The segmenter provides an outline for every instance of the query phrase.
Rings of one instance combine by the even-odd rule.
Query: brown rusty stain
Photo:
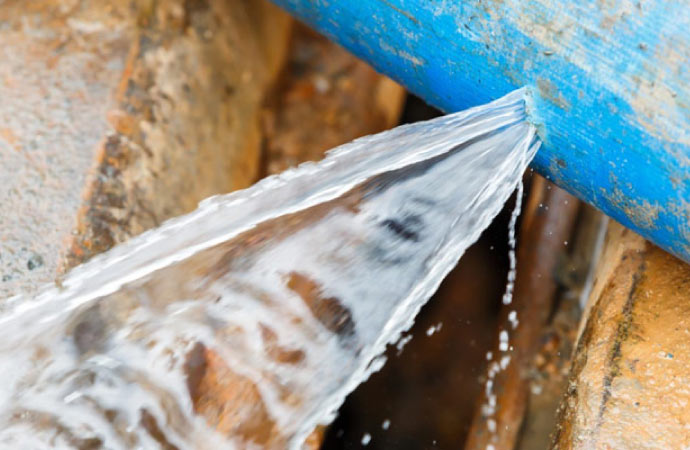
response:
[[[559,93],[555,84],[551,80],[544,78],[537,78],[537,87],[542,97],[550,101],[562,109],[566,111],[570,109],[570,105],[568,101]]]
[[[354,323],[350,311],[342,304],[340,300],[334,297],[324,297],[319,284],[304,274],[296,272],[290,272],[287,277],[287,287],[300,296],[309,308],[316,319],[329,330],[337,334],[342,337],[348,337],[354,334]]]
[[[612,346],[609,351],[605,365],[606,371],[603,381],[603,393],[597,416],[597,422],[595,426],[595,433],[599,432],[603,424],[605,413],[612,395],[611,387],[616,377],[621,375],[622,344],[630,338],[633,325],[633,312],[636,298],[638,294],[637,289],[640,282],[641,275],[644,271],[645,263],[638,252],[634,255],[624,255],[624,259],[630,257],[632,258],[636,256],[641,260],[632,275],[632,279],[627,298],[622,308],[620,316],[617,324]],[[607,290],[601,295],[607,295]]]
[[[190,395],[194,404],[195,412],[203,416],[211,427],[223,434],[240,437],[264,448],[284,448],[287,444],[284,436],[280,435],[279,428],[268,412],[256,385],[250,380],[231,370],[217,354],[198,342],[187,356],[186,371]]]
[[[605,199],[617,208],[625,213],[626,217],[630,220],[637,226],[642,229],[652,230],[658,227],[658,220],[661,207],[657,204],[653,204],[645,199],[641,201],[625,195],[618,187],[614,187],[612,191],[602,188],[599,190]]]
[[[260,118],[262,95],[277,72],[275,64],[250,55],[261,54],[262,46],[250,24],[244,6],[231,7],[222,1],[212,1],[193,8],[182,8],[180,2],[168,2],[155,8],[142,5],[137,18],[140,27],[132,40],[129,56],[117,92],[117,107],[109,110],[107,118],[112,128],[102,147],[96,172],[85,196],[89,201],[85,203],[78,220],[77,229],[62,267],[68,268],[174,216],[189,212],[205,197],[249,185],[258,177],[260,144]],[[274,13],[256,19],[278,24],[273,31],[277,37],[287,32],[285,16]]]
[[[140,426],[146,429],[151,436],[160,446],[161,450],[179,450],[178,447],[169,442],[161,429],[154,416],[147,410],[141,410]]]
[[[668,203],[666,206],[666,210],[670,214],[681,219],[679,223],[686,225],[680,227],[678,239],[675,245],[682,247],[688,253],[690,253],[690,224],[690,202],[684,199],[679,199],[674,202]]]
[[[632,76],[629,102],[635,113],[631,119],[639,123],[642,128],[652,136],[674,144],[690,145],[690,138],[684,125],[690,120],[690,88],[687,83],[679,83],[674,87],[669,84],[669,80],[673,80],[678,77],[686,63],[690,58],[690,44],[684,40],[668,39],[656,43],[652,61],[646,64],[643,72]],[[668,149],[683,167],[690,167],[690,157],[681,151],[676,151],[672,146]]]
[[[0,227],[2,231],[0,269],[3,275],[0,285],[0,298],[22,292],[31,293],[42,284],[53,280],[63,242],[70,230],[94,152],[107,129],[104,113],[111,101],[110,90],[116,82],[127,50],[126,45],[131,29],[122,19],[129,7],[128,2],[116,1],[106,6],[103,2],[87,2],[80,6],[75,3],[51,1],[30,2],[6,1],[0,9],[0,21],[3,25],[0,35],[0,95],[3,99],[0,109],[0,156],[4,163],[0,171],[0,182],[5,188],[0,194],[0,204],[13,213],[0,216]],[[45,262],[39,267],[27,268],[27,260],[37,254]]]
[[[264,349],[269,356],[270,357],[277,362],[287,364],[298,364],[304,360],[305,356],[304,352],[299,349],[289,349],[279,345],[277,334],[269,327],[263,324],[259,324],[262,338],[264,343]]]
[[[421,25],[420,24],[419,20],[415,18],[412,14],[398,7],[386,0],[380,0],[383,4],[392,9],[398,13],[402,15],[417,25]]]
[[[17,137],[14,133],[10,128],[2,127],[4,128],[0,128],[0,137],[1,137],[7,141],[15,150],[19,150],[20,148],[17,141],[18,141]]]

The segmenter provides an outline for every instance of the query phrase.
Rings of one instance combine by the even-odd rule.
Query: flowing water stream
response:
[[[346,395],[382,365],[385,346],[396,341],[468,246],[475,241],[509,198],[538,147],[534,129],[526,120],[524,91],[517,91],[491,104],[364,138],[333,150],[321,163],[309,164],[267,179],[246,190],[205,200],[194,213],[172,220],[76,268],[67,275],[60,286],[49,286],[32,298],[14,297],[3,303],[0,313],[0,445],[4,448],[298,448],[316,425],[330,422]]]

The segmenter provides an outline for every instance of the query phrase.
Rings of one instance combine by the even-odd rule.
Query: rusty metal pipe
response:
[[[529,382],[527,373],[538,348],[540,338],[549,315],[558,286],[555,274],[565,254],[565,244],[571,234],[579,208],[579,202],[567,193],[537,176],[533,181],[520,236],[520,245],[517,256],[517,276],[512,304],[503,307],[501,331],[509,333],[511,347],[502,349],[498,342],[494,348],[492,362],[489,366],[507,361],[494,376],[489,377],[492,386],[490,395],[495,395],[495,408],[490,408],[490,414],[484,406],[487,402],[487,391],[480,399],[479,406],[476,410],[466,445],[464,450],[481,450],[490,448],[511,450],[515,446],[522,423],[528,395]],[[515,328],[508,319],[511,313],[516,315],[519,325]]]

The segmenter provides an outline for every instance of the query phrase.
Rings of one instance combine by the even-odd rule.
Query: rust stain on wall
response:
[[[127,53],[130,28],[124,17],[130,14],[129,2],[117,1],[106,4],[101,2],[51,1],[27,2],[16,0],[3,2],[0,12],[0,157],[0,202],[2,206],[0,216],[0,297],[34,291],[44,283],[52,281],[59,263],[60,250],[73,224],[73,220],[80,203],[80,195],[93,161],[93,155],[108,128],[104,113],[112,104],[112,91],[120,75]]]
[[[566,111],[570,109],[570,105],[568,101],[559,93],[557,87],[551,80],[543,78],[537,78],[537,87],[540,93],[543,98],[547,99],[558,106],[562,109]]]
[[[610,227],[605,251],[599,266],[590,304],[573,362],[569,389],[563,404],[553,448],[565,449],[616,448],[681,448],[690,444],[690,432],[685,423],[690,414],[690,319],[690,304],[688,297],[690,290],[690,266],[652,245],[614,222]]]
[[[69,268],[114,245],[157,225],[167,219],[193,210],[202,198],[248,186],[258,178],[261,146],[260,117],[263,96],[277,73],[278,64],[255,55],[263,55],[264,46],[256,32],[260,20],[272,21],[277,42],[285,41],[289,22],[285,16],[273,14],[255,18],[245,5],[232,6],[220,0],[194,4],[172,0],[153,8],[144,8],[136,13],[138,25],[130,50],[130,55],[119,86],[117,104],[107,114],[111,129],[104,141],[92,182],[85,195],[86,200],[78,220],[75,234],[62,267]]]

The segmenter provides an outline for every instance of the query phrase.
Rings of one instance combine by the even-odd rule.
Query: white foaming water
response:
[[[240,192],[205,200],[195,212],[171,221],[112,250],[69,272],[60,287],[50,286],[33,298],[14,297],[3,304],[0,319],[0,444],[5,448],[298,448],[317,424],[329,423],[345,396],[383,364],[382,351],[412,325],[415,315],[470,244],[475,241],[508,199],[538,147],[533,127],[526,122],[523,91],[517,91],[491,104],[360,139],[334,150],[319,164],[306,164]]]

